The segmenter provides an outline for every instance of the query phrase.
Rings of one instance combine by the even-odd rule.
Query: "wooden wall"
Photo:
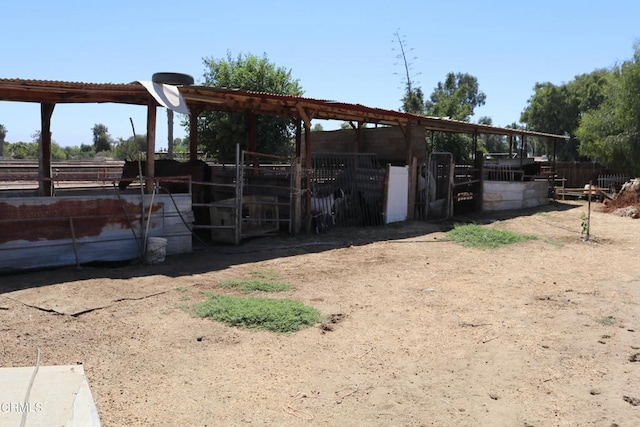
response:
[[[356,151],[357,134],[355,130],[347,129],[328,131],[313,132],[311,136],[311,147],[313,153],[375,153],[381,164],[389,163],[398,166],[403,166],[407,164],[406,144],[404,135],[398,126],[391,127],[362,128],[362,141],[360,147]],[[412,155],[417,157],[419,164],[424,162],[426,154],[426,140],[424,128],[413,127],[412,131]]]
[[[565,183],[565,187],[574,188],[582,188],[591,180],[595,185],[599,175],[614,174],[618,173],[618,172],[610,170],[597,163],[587,162],[556,162],[556,173],[558,177],[566,179]]]

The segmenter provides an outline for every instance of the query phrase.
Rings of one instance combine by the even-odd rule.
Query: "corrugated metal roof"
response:
[[[178,88],[192,111],[252,111],[259,114],[283,115],[305,119],[326,119],[405,126],[409,125],[421,126],[428,130],[461,133],[477,133],[507,135],[523,135],[559,139],[564,139],[564,135],[528,131],[484,125],[438,117],[431,117],[337,101],[219,87],[201,86],[182,86]],[[145,105],[155,102],[143,86],[138,82],[126,83],[98,83],[13,79],[0,79],[0,100],[47,103],[99,103],[108,102]]]

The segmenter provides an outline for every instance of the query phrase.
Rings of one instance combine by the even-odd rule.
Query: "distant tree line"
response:
[[[98,123],[91,129],[93,136],[93,144],[82,144],[78,146],[70,146],[62,147],[53,139],[51,146],[51,158],[56,161],[91,160],[96,158],[131,159],[136,159],[146,152],[146,134],[135,135],[135,142],[133,136],[126,139],[120,138],[116,139],[112,138],[104,124]],[[30,142],[23,141],[11,143],[4,140],[8,131],[4,125],[0,125],[0,145],[2,149],[0,156],[13,159],[38,159],[38,149],[41,139],[40,130],[34,133]],[[174,138],[174,152],[177,157],[186,157],[189,147],[188,138]]]
[[[567,142],[563,144],[558,156],[563,160],[593,160],[609,168],[634,176],[640,176],[640,95],[640,46],[635,44],[633,58],[607,69],[600,69],[577,76],[570,82],[558,85],[550,83],[537,83],[534,88],[534,92],[521,116],[521,121],[527,124],[528,129],[562,134],[567,133]]]

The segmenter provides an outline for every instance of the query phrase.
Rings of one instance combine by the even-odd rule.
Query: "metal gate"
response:
[[[385,171],[379,164],[375,154],[359,153],[315,153],[312,158],[312,167],[309,178],[310,188],[305,189],[310,193],[305,206],[305,218],[312,218],[308,228],[318,232],[326,231],[333,226],[374,226],[383,224],[383,190]]]
[[[214,202],[200,205],[210,210],[210,225],[196,227],[211,229],[211,239],[216,242],[239,244],[243,239],[275,233],[284,230],[292,231],[291,225],[293,216],[292,205],[294,190],[292,169],[292,162],[290,158],[246,151],[241,151],[237,148],[235,167],[226,167],[226,174],[214,173],[214,182],[210,184],[214,195]]]

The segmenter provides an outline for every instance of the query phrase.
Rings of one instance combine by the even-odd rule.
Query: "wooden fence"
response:
[[[556,175],[560,178],[565,178],[565,187],[576,188],[582,188],[591,181],[595,186],[598,182],[598,178],[602,176],[617,175],[623,175],[616,171],[612,171],[597,163],[587,162],[556,162]]]

